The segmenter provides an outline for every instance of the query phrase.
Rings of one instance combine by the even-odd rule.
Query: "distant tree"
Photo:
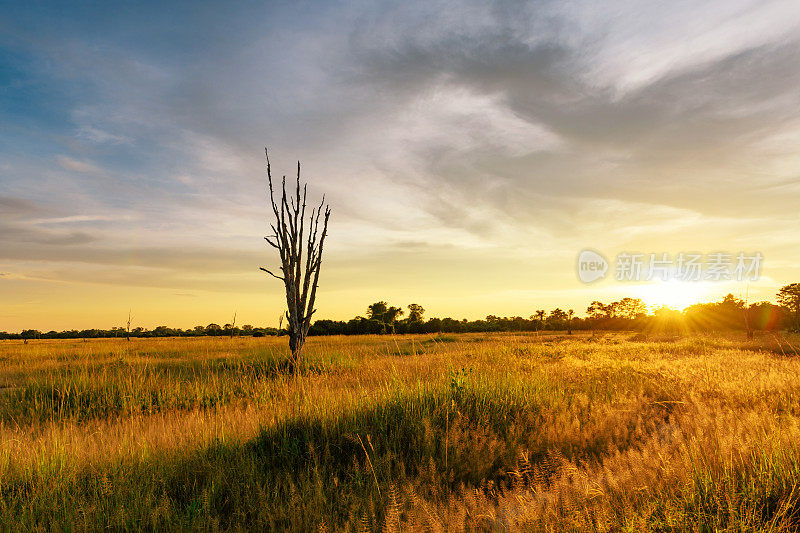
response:
[[[174,330],[162,325],[157,327],[153,330],[153,335],[159,337],[163,337],[174,336],[175,334]]]
[[[236,328],[236,324],[237,312],[235,312],[233,316],[233,318],[231,324],[226,324],[224,328],[228,334],[231,338],[238,333],[239,330]]]
[[[367,309],[367,317],[371,319],[382,321],[382,318],[386,313],[388,309],[388,304],[384,301],[380,301],[369,305]]]
[[[748,327],[745,318],[746,309],[744,301],[728,293],[721,301],[713,303],[700,303],[689,306],[683,312],[686,321],[692,329],[709,330],[742,329]]]
[[[568,316],[567,320],[568,328],[568,334],[571,335],[572,333],[572,325],[574,314],[574,309],[569,309],[567,312],[567,316]]]
[[[738,310],[744,307],[746,303],[742,299],[735,297],[732,293],[728,293],[719,304],[723,306]]]
[[[752,333],[749,327],[746,302],[742,299],[735,297],[732,293],[728,293],[717,306],[717,312],[722,316],[722,321],[732,328],[738,329],[743,326],[746,329],[748,338],[752,338]]]
[[[569,315],[560,308],[556,308],[550,312],[548,317],[548,321],[563,321],[567,319]]]
[[[400,333],[422,333],[424,330],[424,315],[425,309],[419,304],[412,303],[407,306],[408,310],[408,317],[397,325],[401,327]]]
[[[392,328],[393,332],[396,321],[405,313],[401,308],[393,306],[389,308],[384,316],[384,323],[388,326]]]
[[[610,305],[606,305],[599,301],[593,301],[587,308],[586,312],[590,317],[595,319],[606,318],[612,318],[613,309]]]
[[[324,319],[320,320],[316,320],[312,325],[309,331],[309,335],[340,335],[348,333],[347,323],[340,321],[336,321]]]
[[[534,314],[529,316],[529,319],[533,322],[532,326],[533,330],[538,331],[544,326],[545,310],[539,308]]]
[[[654,331],[662,333],[677,333],[685,329],[685,324],[682,312],[665,305],[662,305],[653,311],[654,318],[653,327],[652,325]]]
[[[785,308],[781,306],[773,304],[769,302],[763,301],[751,304],[747,310],[748,316],[748,323],[751,328],[763,330],[772,330],[779,329],[785,316]]]
[[[781,288],[777,294],[777,300],[779,304],[787,310],[791,317],[792,329],[800,329],[800,283],[792,283]]]
[[[442,324],[441,319],[435,317],[428,320],[425,325],[425,333],[437,333],[442,331]]]
[[[367,313],[368,318],[376,321],[382,324],[384,333],[390,329],[395,332],[395,322],[405,313],[400,307],[390,306],[384,301],[379,301],[368,306]]]
[[[617,316],[622,318],[633,319],[639,318],[645,316],[647,313],[647,307],[641,299],[625,297],[620,300],[611,304],[612,310],[612,316]]]
[[[463,331],[462,325],[461,321],[454,319],[450,317],[446,317],[441,320],[441,331],[446,332],[455,333]]]
[[[26,341],[32,339],[37,339],[41,337],[41,333],[39,330],[31,329],[21,331],[20,337]]]
[[[407,306],[409,311],[407,320],[410,322],[422,322],[425,309],[420,305],[412,303]]]
[[[349,334],[368,334],[385,333],[385,326],[382,321],[374,319],[358,316],[347,322],[346,331]]]

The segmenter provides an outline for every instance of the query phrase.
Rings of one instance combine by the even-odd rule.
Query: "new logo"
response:
[[[577,263],[577,273],[580,280],[585,283],[590,283],[604,278],[609,268],[609,263],[600,253],[587,249],[580,252]]]

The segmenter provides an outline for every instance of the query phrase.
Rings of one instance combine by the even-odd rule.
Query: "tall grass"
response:
[[[642,338],[623,334],[599,336],[494,335],[312,338],[307,346],[308,363],[297,376],[285,373],[282,339],[187,339],[123,341],[0,343],[0,522],[16,530],[69,529],[452,530],[589,531],[792,531],[800,528],[800,360],[775,353],[773,340],[755,342],[733,337]]]

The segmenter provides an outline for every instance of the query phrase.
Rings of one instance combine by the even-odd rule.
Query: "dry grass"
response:
[[[312,338],[307,347],[307,363],[298,377],[286,375],[284,339],[218,338],[138,340],[0,342],[0,523],[17,530],[102,528],[441,531],[482,530],[567,531],[796,531],[800,526],[800,360],[779,347],[800,345],[795,339],[756,339],[717,336],[647,337],[624,334],[591,336],[482,335]]]

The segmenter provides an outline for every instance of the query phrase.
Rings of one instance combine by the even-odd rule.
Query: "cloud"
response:
[[[116,216],[102,215],[74,215],[70,216],[34,219],[30,222],[37,224],[42,224],[46,225],[51,224],[67,224],[87,222],[120,221],[118,220],[130,220],[130,216],[120,215]]]
[[[96,143],[125,144],[129,144],[133,142],[132,138],[122,135],[118,135],[87,125],[85,125],[80,127],[77,133],[78,137]]]
[[[68,246],[89,243],[96,240],[96,237],[86,232],[78,231],[57,231],[43,230],[33,226],[3,224],[0,220],[0,244],[6,250],[0,251],[0,255],[16,253],[14,248],[43,245]]]
[[[35,202],[23,199],[6,196],[0,196],[0,216],[3,219],[8,219],[37,214],[42,212],[41,207]]]
[[[85,161],[80,161],[63,155],[58,157],[58,162],[61,167],[67,170],[73,171],[85,174],[98,175],[102,173],[101,169],[92,163]]]
[[[258,265],[264,262],[266,254],[254,251],[226,250],[218,248],[114,247],[107,244],[103,246],[89,246],[93,238],[68,234],[50,239],[42,238],[33,244],[20,244],[13,246],[6,246],[0,249],[0,259],[31,262],[66,263],[79,263],[95,265],[113,265],[123,267],[136,267],[174,270],[178,272],[209,273],[224,272],[242,272],[257,271]],[[48,246],[38,246],[38,244],[50,245],[61,244],[73,244],[69,249]]]
[[[430,94],[444,78],[450,87],[489,96],[502,106],[497,112],[515,117],[516,121],[548,132],[560,142],[537,154],[535,150],[508,152],[513,143],[484,141],[468,146],[458,140],[465,130],[454,126],[441,145],[422,142],[419,146],[396,143],[396,159],[419,163],[414,172],[393,175],[394,179],[409,181],[419,188],[420,197],[432,190],[430,213],[451,210],[453,222],[483,229],[485,224],[473,225],[469,211],[484,212],[489,220],[510,214],[522,224],[530,222],[530,209],[552,211],[556,197],[611,199],[640,204],[657,198],[668,208],[685,209],[717,216],[762,216],[779,212],[791,214],[791,200],[762,190],[761,159],[751,145],[798,115],[796,35],[764,32],[744,45],[719,46],[701,61],[680,61],[637,83],[622,82],[627,88],[621,93],[614,82],[598,85],[586,67],[586,42],[568,43],[558,37],[532,40],[515,34],[511,21],[466,36],[434,31],[422,32],[426,39],[420,44],[416,33],[379,40],[370,29],[358,30],[356,57],[362,62],[357,81],[381,88],[391,85],[398,94]],[[381,110],[380,117],[365,130],[364,137],[385,131],[395,114],[411,115],[407,122],[424,124],[431,113],[410,114],[408,101],[400,100],[394,110]],[[528,199],[529,209],[509,210],[505,198]],[[737,16],[738,25],[745,25],[747,17]],[[767,201],[753,203],[754,194]],[[608,43],[591,43],[600,50]],[[560,212],[569,218],[575,211]]]
[[[92,279],[95,267],[122,273],[102,275],[124,285],[129,274],[154,277],[153,270],[183,287],[181,272],[192,273],[191,283],[202,283],[203,276],[243,274],[263,263],[260,235],[267,229],[262,145],[270,145],[277,175],[292,172],[295,158],[301,159],[315,195],[324,190],[335,208],[330,241],[331,264],[349,273],[346,262],[356,250],[375,258],[378,271],[411,249],[430,262],[443,261],[432,250],[441,249],[454,256],[489,250],[500,264],[548,254],[568,256],[574,246],[679,245],[702,242],[760,242],[790,250],[800,225],[795,198],[800,167],[795,145],[800,136],[800,70],[797,60],[799,12],[785,2],[624,2],[609,6],[586,1],[480,2],[464,1],[334,4],[299,3],[270,6],[269,16],[253,16],[251,9],[201,5],[178,30],[167,23],[175,5],[120,16],[107,9],[63,13],[45,9],[19,17],[0,38],[0,45],[19,52],[30,107],[0,118],[17,129],[0,131],[4,178],[0,186],[0,257],[17,262],[45,263],[67,278]]]
[[[74,220],[69,217],[57,217],[39,218],[46,214],[56,214],[60,211],[60,207],[52,208],[47,204],[10,197],[0,197],[0,253],[11,253],[18,247],[25,247],[54,246],[58,247],[85,244],[95,241],[97,237],[86,231],[72,230],[68,228],[58,229],[51,229],[45,226],[55,223],[68,223],[85,221],[84,216]],[[44,223],[45,227],[39,225]]]

